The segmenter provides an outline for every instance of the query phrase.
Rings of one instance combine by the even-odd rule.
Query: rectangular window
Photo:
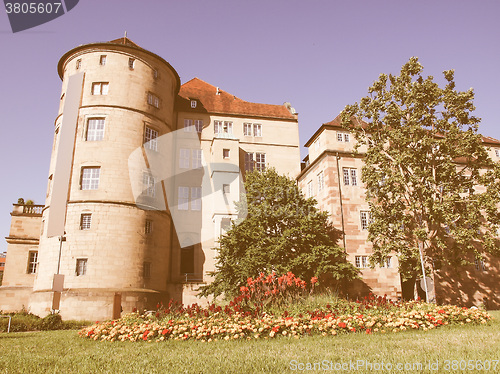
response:
[[[496,157],[500,157],[500,149],[495,149],[495,153]]]
[[[188,210],[189,208],[189,187],[178,187],[178,210]]]
[[[228,184],[223,184],[223,193],[225,194],[229,194],[230,192],[230,185]]]
[[[313,196],[313,186],[312,181],[309,181],[307,185],[307,194],[308,198],[314,197]]]
[[[353,168],[343,168],[343,175],[344,185],[348,185],[357,186],[357,169]]]
[[[133,70],[135,66],[135,59],[131,58],[130,57],[128,63],[129,69]]]
[[[92,95],[107,95],[108,93],[109,87],[109,83],[107,82],[94,82],[96,83],[92,83]]]
[[[201,168],[202,166],[202,150],[200,149],[193,149],[192,152],[192,165],[193,169]]]
[[[93,118],[88,120],[87,127],[86,137],[86,141],[98,141],[103,140],[104,136],[104,131],[105,119],[103,118]]]
[[[232,134],[232,122],[226,121],[224,121],[223,130],[223,132],[228,134]]]
[[[149,92],[148,91],[147,100],[148,104],[154,106],[155,108],[159,108],[159,97]]]
[[[230,149],[223,149],[223,158],[226,159],[230,158]]]
[[[81,67],[81,59],[78,59],[76,62],[76,68],[78,71]]]
[[[184,132],[191,132],[193,129],[193,120],[191,119],[184,119]]]
[[[149,279],[151,276],[151,263],[149,262],[143,262],[143,276],[145,279]]]
[[[254,161],[254,154],[252,153],[245,153],[245,171],[253,171],[254,169],[255,162]]]
[[[152,150],[157,151],[157,145],[158,131],[146,126],[145,128],[144,139],[144,147]]]
[[[343,140],[343,134],[339,132],[337,134],[337,140],[338,142],[342,142]]]
[[[201,208],[202,201],[201,200],[202,188],[200,187],[191,187],[191,210],[199,211]]]
[[[197,107],[197,101],[195,100],[191,100],[191,108],[193,108],[193,109]]]
[[[344,142],[348,142],[350,141],[350,137],[348,133],[345,133],[344,136]]]
[[[219,134],[223,132],[223,125],[222,121],[214,121],[214,132],[215,134]]]
[[[180,270],[180,273],[184,275],[187,274],[193,274],[194,272],[194,246],[189,246],[187,247],[181,248]],[[187,281],[187,276],[186,279]]]
[[[189,169],[190,165],[190,150],[181,148],[179,151],[179,168],[184,169]]]
[[[107,57],[106,55],[101,55],[100,57],[99,64],[103,66],[106,65],[106,61]]]
[[[151,197],[155,197],[155,189],[156,191],[155,184],[155,179],[151,174],[150,172],[143,172],[143,191],[147,196]]]
[[[100,168],[98,167],[84,167],[82,168],[81,177],[81,190],[97,190],[99,186],[100,172]]]
[[[383,267],[388,268],[392,268],[392,256],[391,258],[390,256],[386,258],[384,262]]]
[[[203,120],[194,120],[194,125],[197,133],[201,133],[203,129]]]
[[[155,80],[158,79],[159,74],[157,69],[153,69],[153,77]]]
[[[250,123],[244,123],[243,126],[243,130],[244,136],[251,136],[252,134],[252,124]]]
[[[337,141],[340,142],[348,142],[350,141],[350,137],[349,133],[347,133],[337,132]]]
[[[369,226],[370,220],[370,212],[368,211],[361,211],[360,214],[361,229],[363,230],[367,230]]]
[[[76,262],[76,276],[82,276],[86,274],[87,268],[87,259],[85,258],[83,259],[77,259]]]
[[[90,230],[91,226],[91,219],[92,215],[88,213],[83,213],[85,214],[81,214],[80,225],[80,230]]]
[[[358,268],[368,268],[368,256],[355,256],[355,266]]]
[[[255,162],[256,170],[260,171],[264,171],[265,170],[266,160],[266,154],[264,153],[256,153],[255,158]]]
[[[262,137],[262,125],[260,124],[254,124],[254,136],[257,137]]]
[[[148,219],[145,222],[145,234],[151,234],[153,231],[153,221]]]
[[[27,273],[30,274],[34,274],[37,272],[38,258],[38,251],[29,251],[28,260],[28,266]]]
[[[321,192],[324,188],[324,174],[322,170],[317,176],[318,184],[318,192]]]

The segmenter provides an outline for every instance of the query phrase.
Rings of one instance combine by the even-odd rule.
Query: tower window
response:
[[[27,270],[28,274],[34,274],[37,272],[38,258],[38,251],[29,251],[28,262],[28,268]]]
[[[85,214],[81,214],[80,225],[80,230],[90,230],[91,226],[91,219],[92,215],[88,213],[83,213]]]
[[[155,95],[151,93],[148,93],[147,100],[148,104],[154,106],[155,108],[159,108],[159,100],[158,96]]]
[[[78,59],[76,62],[76,68],[78,71],[81,67],[81,59]]]
[[[84,167],[82,168],[81,179],[81,189],[84,190],[97,190],[99,186],[100,172],[100,168],[98,167]]]
[[[92,95],[107,95],[109,90],[109,82],[96,82],[92,83]]]
[[[151,174],[150,172],[144,172],[143,175],[143,190],[147,196],[151,197],[155,197],[155,179]]]
[[[157,145],[158,131],[155,130],[147,126],[145,128],[144,143],[144,147],[151,150],[157,151]]]
[[[368,211],[361,211],[360,214],[361,229],[363,230],[367,230],[369,226],[370,220],[370,212]]]
[[[87,259],[85,258],[81,259],[77,259],[76,262],[76,276],[82,276],[86,274],[87,268]]]
[[[143,265],[143,277],[147,279],[149,279],[151,276],[151,263],[149,262],[144,262]]]
[[[92,118],[94,119],[89,119],[87,124],[86,141],[98,141],[103,140],[104,136],[104,129],[105,119],[103,118]]]
[[[106,61],[107,57],[106,55],[101,55],[100,57],[99,64],[103,66],[106,65]]]
[[[223,158],[226,159],[230,158],[230,149],[223,149]]]
[[[147,234],[151,234],[153,231],[153,221],[148,219],[145,222],[145,233]]]
[[[135,66],[135,59],[131,58],[130,57],[128,63],[129,69],[133,70]]]
[[[187,246],[189,247],[181,248],[181,250],[180,273],[184,275],[185,274],[193,274],[194,272],[194,246]]]

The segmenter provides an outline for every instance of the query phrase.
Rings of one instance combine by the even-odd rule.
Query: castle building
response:
[[[367,240],[369,213],[361,180],[362,154],[353,154],[354,136],[341,128],[338,118],[322,126],[305,145],[309,150],[306,167],[301,170],[298,123],[298,115],[289,103],[274,105],[247,102],[195,77],[182,85],[176,70],[161,57],[140,47],[125,37],[108,42],[82,45],[64,53],[57,68],[62,82],[58,117],[54,120],[54,139],[48,177],[45,205],[14,204],[3,282],[0,292],[0,310],[13,311],[25,308],[42,317],[56,308],[65,319],[104,320],[136,309],[151,309],[174,298],[186,304],[198,302],[197,287],[211,281],[207,273],[214,270],[217,240],[238,214],[234,205],[243,191],[244,171],[273,167],[280,173],[296,179],[307,197],[315,197],[320,209],[328,211],[335,226],[345,233],[342,244],[350,259],[362,272],[362,281],[350,292],[353,297],[370,291],[396,298],[402,295],[396,255],[392,256],[383,267],[368,268],[371,247]],[[490,296],[498,291],[487,281],[492,273],[477,274],[486,284],[483,292]],[[63,233],[53,229],[63,200]],[[61,166],[65,162],[68,167],[66,186],[61,191]],[[493,156],[500,157],[500,142],[490,139],[488,145],[495,147]],[[61,134],[72,124],[75,128],[68,143]],[[500,271],[489,264],[490,271]],[[69,109],[74,101],[74,113]],[[443,278],[443,284],[453,280]],[[479,297],[473,293],[469,300]]]

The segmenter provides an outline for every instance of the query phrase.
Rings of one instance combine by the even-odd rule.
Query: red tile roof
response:
[[[277,105],[253,103],[245,101],[214,86],[198,78],[194,78],[183,84],[180,89],[176,106],[178,111],[192,111],[214,113],[238,115],[239,116],[259,117],[297,121],[297,115],[291,113],[289,109],[284,105]],[[191,109],[190,102],[191,99],[196,99],[199,103],[196,109]]]

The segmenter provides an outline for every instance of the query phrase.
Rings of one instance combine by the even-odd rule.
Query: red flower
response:
[[[277,332],[279,331],[280,327],[278,326],[276,326],[272,328],[272,331]]]
[[[340,322],[338,325],[339,327],[344,328],[346,327],[346,324],[344,322]]]
[[[162,331],[162,335],[167,335],[169,333],[169,329],[165,329]]]
[[[442,309],[437,312],[440,314],[442,314],[446,312]]]
[[[311,279],[311,283],[313,286],[316,282],[317,284],[318,278],[313,276]]]

